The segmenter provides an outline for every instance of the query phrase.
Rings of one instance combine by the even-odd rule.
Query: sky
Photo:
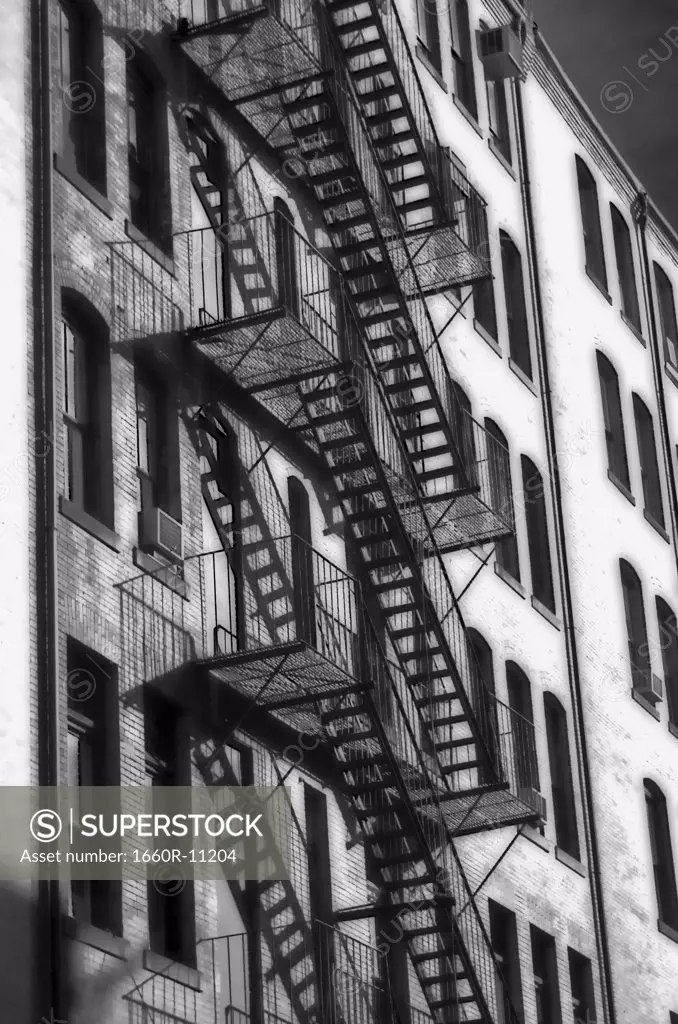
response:
[[[533,0],[534,18],[542,35],[593,114],[644,185],[653,201],[674,227],[678,230],[678,0]]]

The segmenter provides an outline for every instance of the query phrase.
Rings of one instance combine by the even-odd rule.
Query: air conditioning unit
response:
[[[517,794],[521,801],[534,809],[539,815],[540,819],[545,821],[547,812],[546,800],[537,790],[532,787],[519,787]]]
[[[636,687],[636,692],[642,697],[653,704],[663,701],[663,682],[661,678],[652,674],[649,681],[645,679]]]
[[[141,532],[143,545],[152,548],[173,561],[180,563],[183,559],[183,548],[182,525],[161,509],[154,506],[141,512]]]
[[[478,46],[480,58],[483,64],[486,79],[492,81],[516,78],[522,74],[523,52],[523,46],[518,35],[510,25],[504,25],[497,28],[477,31]]]

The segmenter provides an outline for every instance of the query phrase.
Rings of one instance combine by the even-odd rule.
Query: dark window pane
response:
[[[579,192],[585,251],[586,268],[590,275],[603,287],[607,289],[607,279],[602,234],[600,220],[597,188],[593,177],[583,161],[576,157],[577,180]]]
[[[574,1024],[595,1024],[596,1018],[595,1002],[591,961],[572,949],[568,949],[568,955]]]
[[[668,277],[660,267],[655,262],[654,267],[655,281],[659,308],[661,329],[664,340],[664,351],[666,361],[678,369],[678,329],[676,323],[676,316],[673,289]]]
[[[678,929],[678,902],[669,823],[666,800],[662,792],[652,781],[645,779],[644,783],[649,835],[651,853],[659,920],[670,927]]]
[[[521,463],[523,482],[524,505],[530,561],[533,595],[548,609],[555,612],[555,599],[553,583],[544,487],[542,477],[532,462],[527,457],[521,456]]]
[[[537,1014],[537,1024],[562,1024],[562,1020],[557,970],[557,958],[554,938],[531,925],[532,961],[535,990],[535,999]]]
[[[678,727],[678,622],[675,615],[669,606],[660,598],[656,598],[656,605],[665,685],[669,714],[669,720]]]
[[[644,502],[646,512],[662,527],[664,527],[664,516],[659,471],[652,418],[650,412],[639,397],[634,393],[633,402]]]
[[[496,310],[494,292],[494,283],[492,277],[487,277],[473,284],[473,298],[475,319],[493,339],[497,340],[497,333]]]
[[[578,860],[580,855],[569,747],[566,713],[559,701],[552,694],[546,693],[544,697],[544,705],[555,827],[557,844],[563,851]]]
[[[516,581],[520,583],[520,574],[517,539],[516,534],[513,533],[495,543],[495,558],[498,565]],[[507,488],[509,496],[513,494],[509,468],[502,459],[501,472],[492,470],[490,465],[490,484],[498,490],[493,496],[493,506],[500,509],[505,499],[505,492]],[[493,420],[485,419],[485,428],[489,434],[497,440],[508,451],[508,446],[505,436]],[[504,481],[503,477],[508,469],[509,481]]]
[[[633,687],[644,687],[649,684],[651,672],[645,615],[641,583],[634,569],[625,560],[620,560],[620,571],[627,629],[629,655]]]
[[[442,65],[439,32],[437,0],[417,0],[417,18],[419,39],[430,62],[439,73],[442,69]]]
[[[500,232],[500,242],[506,306],[510,356],[519,368],[528,378],[532,380],[532,371],[529,334],[526,309],[521,256],[511,239],[504,232]]]
[[[615,206],[610,205],[615,247],[616,261],[621,295],[622,311],[631,324],[640,332],[641,328],[631,236],[626,220]]]
[[[471,37],[468,6],[465,0],[451,0],[449,5],[450,27],[451,34],[455,92],[458,99],[470,114],[477,119],[477,106]]]
[[[617,374],[609,361],[598,351],[597,360],[598,367],[609,470],[626,488],[630,490],[630,482],[624,432],[622,411]]]

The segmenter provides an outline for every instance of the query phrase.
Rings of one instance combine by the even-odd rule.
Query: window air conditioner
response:
[[[486,80],[493,81],[519,77],[522,72],[523,46],[518,35],[510,25],[503,25],[498,28],[477,31],[478,47],[481,60],[484,66]]]
[[[521,801],[534,809],[538,813],[541,820],[546,820],[547,808],[545,799],[537,790],[532,787],[519,787],[517,795]]]
[[[661,678],[651,673],[650,680],[643,679],[636,688],[637,694],[653,704],[660,702],[663,698],[663,682]]]
[[[181,562],[183,558],[183,548],[182,525],[161,509],[156,507],[152,507],[143,511],[141,515],[142,535],[143,544],[159,552],[175,562]]]

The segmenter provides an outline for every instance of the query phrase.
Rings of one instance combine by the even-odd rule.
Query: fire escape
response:
[[[198,712],[207,701],[214,721],[226,720],[230,694],[304,732],[320,734],[331,749],[381,881],[382,908],[398,918],[429,1010],[427,1019],[442,1024],[491,1024],[499,1019],[496,984],[498,963],[453,842],[455,837],[539,819],[533,726],[489,692],[482,680],[442,556],[499,539],[514,529],[506,451],[459,406],[425,298],[486,277],[484,204],[439,144],[395,6],[370,0],[307,4],[297,0],[189,0],[179,23],[177,45],[287,161],[293,161],[312,190],[338,264],[334,267],[277,213],[238,217],[224,233],[224,215],[204,146],[192,144],[193,176],[212,226],[184,234],[179,242],[189,270],[188,321],[178,326],[173,295],[163,294],[157,340],[178,329],[215,372],[233,380],[323,459],[331,475],[349,541],[360,560],[360,581],[328,561],[298,536],[271,534],[250,503],[236,548],[217,512],[222,488],[218,452],[208,438],[218,436],[219,414],[208,407],[197,421],[198,448],[205,463],[203,490],[225,550],[185,560],[183,592],[168,591],[164,579],[145,574],[121,588],[121,597],[140,634],[159,631],[159,661],[140,667],[142,679],[160,681]],[[223,580],[235,563],[244,583],[245,630],[223,625]],[[362,1022],[334,991],[317,1020]],[[219,743],[201,763],[208,783],[219,785]],[[123,279],[135,260],[149,263],[130,246],[118,256]],[[192,622],[185,592],[201,595],[202,621]],[[128,333],[154,344],[133,313]],[[354,909],[353,920],[375,915],[374,906]],[[164,286],[153,281],[141,291],[154,297]],[[134,306],[133,288],[121,304]]]

